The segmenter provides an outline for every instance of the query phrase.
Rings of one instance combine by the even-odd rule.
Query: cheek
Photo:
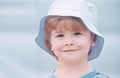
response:
[[[88,52],[90,49],[91,43],[90,38],[84,38],[79,40],[77,40],[76,43],[76,45],[77,43],[79,47],[86,52]]]
[[[51,40],[51,50],[55,52],[61,48],[61,44],[60,41],[55,40]]]
[[[54,53],[57,58],[61,55],[60,50],[61,52],[62,44],[61,43],[57,41],[53,41],[51,44],[51,49]]]
[[[85,37],[75,40],[77,44],[78,43],[81,45],[86,45],[87,46],[88,44],[88,47],[91,43],[91,41],[89,37]]]

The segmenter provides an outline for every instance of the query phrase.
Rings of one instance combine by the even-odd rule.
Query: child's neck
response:
[[[60,64],[59,65],[55,72],[55,74],[57,77],[58,78],[77,78],[86,74],[92,71],[93,69],[89,66],[88,62],[83,62],[83,63],[69,64],[64,63]]]

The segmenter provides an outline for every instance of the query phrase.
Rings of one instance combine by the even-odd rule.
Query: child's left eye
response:
[[[74,35],[81,35],[81,33],[79,32],[75,32]]]

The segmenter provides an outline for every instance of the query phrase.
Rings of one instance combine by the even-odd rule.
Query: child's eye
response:
[[[57,35],[55,36],[57,37],[64,37],[64,34],[59,34]]]
[[[79,32],[75,32],[74,35],[81,35],[81,33]]]

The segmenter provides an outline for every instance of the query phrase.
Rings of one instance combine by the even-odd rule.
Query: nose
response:
[[[70,43],[65,43],[65,46],[71,46],[75,44],[72,42],[68,42]]]
[[[74,42],[72,38],[70,38],[66,40],[64,44],[66,45],[64,46],[70,46],[74,45]]]

